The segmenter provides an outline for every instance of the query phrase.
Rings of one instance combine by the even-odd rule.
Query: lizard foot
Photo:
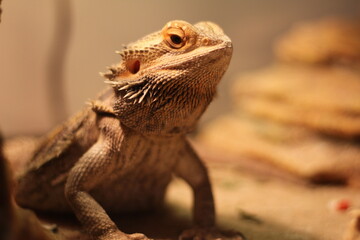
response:
[[[152,240],[154,239],[150,239],[143,234],[139,233],[130,234],[126,234],[119,232],[114,232],[105,236],[100,237],[98,240]]]
[[[186,230],[180,235],[179,240],[246,240],[246,238],[240,232],[234,231],[221,231],[215,228],[191,228],[193,229]]]
[[[141,233],[136,233],[132,234],[128,234],[127,236],[131,239],[129,240],[152,240],[154,239],[150,239],[143,234]]]

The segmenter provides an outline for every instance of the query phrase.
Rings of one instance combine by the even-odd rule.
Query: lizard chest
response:
[[[168,184],[171,180],[173,171],[178,157],[178,140],[174,139],[160,140],[154,140],[146,139],[141,136],[129,136],[121,143],[121,147],[116,162],[116,166],[105,182],[99,184],[92,192],[94,196],[101,204],[104,208],[114,212],[135,211],[151,209],[162,205],[165,191]]]

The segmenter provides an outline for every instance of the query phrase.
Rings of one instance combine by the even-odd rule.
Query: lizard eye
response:
[[[175,45],[179,45],[181,44],[183,40],[180,36],[176,35],[171,35],[170,38],[173,44]]]
[[[164,33],[164,38],[167,44],[172,48],[178,49],[184,46],[186,42],[185,32],[180,28],[175,28],[174,27],[167,29]]]

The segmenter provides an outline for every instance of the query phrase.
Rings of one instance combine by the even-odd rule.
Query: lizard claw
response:
[[[129,234],[125,234],[119,231],[118,231],[101,237],[95,239],[98,240],[152,240],[154,239],[150,239],[143,234],[139,233]]]
[[[128,234],[127,236],[132,240],[153,240],[148,238],[143,234],[141,233],[135,233],[133,234]]]
[[[186,230],[179,236],[179,240],[246,240],[246,238],[240,232],[234,231],[221,231],[215,228],[191,228],[193,229]]]

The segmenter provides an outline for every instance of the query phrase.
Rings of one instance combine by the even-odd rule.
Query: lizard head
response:
[[[162,30],[148,35],[141,39],[125,46],[123,50],[118,52],[123,60],[118,64],[109,68],[109,72],[103,75],[109,80],[105,81],[113,86],[117,99],[114,108],[116,114],[122,123],[128,127],[146,134],[170,135],[183,134],[193,129],[197,121],[213,98],[216,92],[216,87],[227,68],[232,54],[232,43],[219,26],[211,22],[202,22],[192,25],[184,21],[171,21],[164,26]]]

